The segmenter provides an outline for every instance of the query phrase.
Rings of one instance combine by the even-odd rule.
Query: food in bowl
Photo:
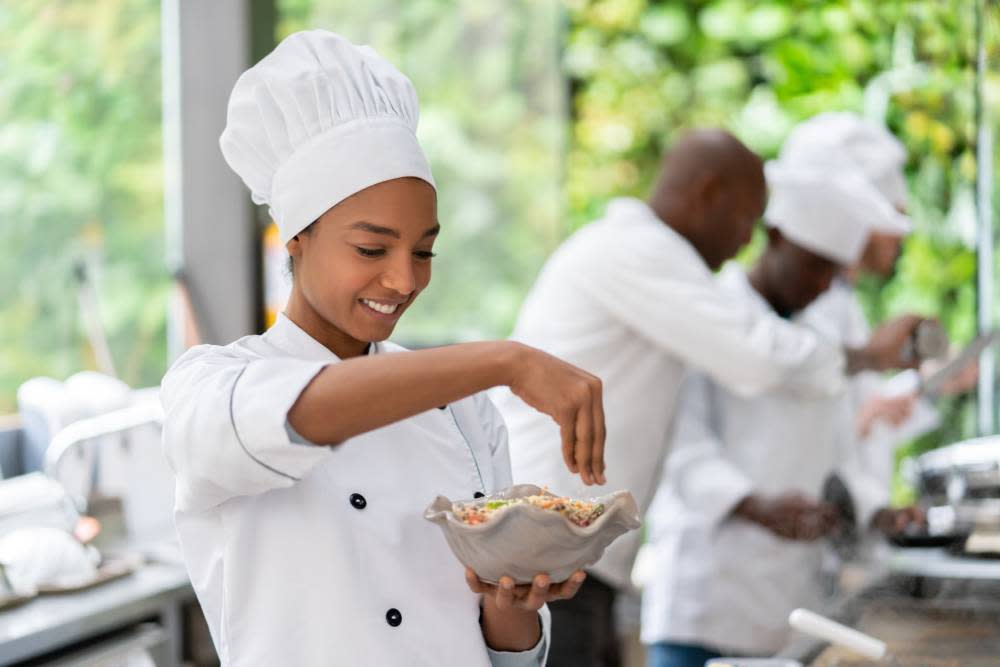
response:
[[[602,502],[582,500],[546,494],[538,494],[521,497],[502,499],[491,499],[481,502],[457,502],[453,504],[453,512],[456,518],[468,525],[478,525],[489,521],[495,514],[515,505],[528,504],[542,509],[559,513],[575,525],[582,527],[589,526],[605,512],[605,506]]]
[[[471,568],[483,582],[497,583],[502,576],[509,576],[518,584],[530,583],[535,575],[546,572],[554,583],[565,581],[572,573],[595,563],[613,541],[640,526],[640,515],[634,499],[628,491],[620,490],[587,501],[558,496],[534,485],[522,484],[500,490],[481,499],[453,501],[440,495],[425,511],[424,518],[438,525],[458,561]]]

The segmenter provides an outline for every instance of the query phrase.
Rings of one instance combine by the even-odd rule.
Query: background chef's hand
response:
[[[885,421],[897,427],[909,418],[913,411],[917,398],[913,393],[895,397],[874,396],[864,403],[859,411],[857,422],[857,432],[863,438],[869,435],[875,423],[879,421]]]
[[[833,505],[812,500],[797,492],[789,492],[773,497],[751,495],[743,499],[732,512],[734,516],[756,523],[778,536],[790,540],[813,541],[827,535],[835,529],[839,520],[836,509]]]
[[[979,376],[979,366],[978,361],[972,361],[956,375],[944,383],[939,392],[943,396],[955,396],[967,393],[976,388]],[[920,374],[926,380],[947,364],[948,360],[930,359],[921,363]]]
[[[471,568],[465,568],[466,583],[472,591],[483,596],[481,623],[484,637],[489,647],[497,651],[523,651],[531,649],[539,642],[541,631],[538,610],[547,602],[571,598],[575,596],[586,576],[583,571],[577,571],[564,582],[552,584],[547,574],[537,574],[531,585],[516,585],[512,577],[501,577],[499,585],[482,582]]]
[[[887,370],[898,368],[916,367],[919,362],[919,358],[907,362],[902,359],[902,350],[916,328],[925,318],[911,314],[906,314],[892,319],[879,326],[873,333],[866,348],[871,363],[870,367],[874,370]]]
[[[599,378],[540,350],[519,344],[518,353],[508,385],[512,392],[532,407],[552,417],[560,427],[563,459],[571,472],[578,473],[585,484],[605,484],[604,459],[605,427],[601,382]]]
[[[878,510],[872,518],[872,527],[890,537],[897,536],[909,531],[925,529],[927,525],[926,512],[920,507],[915,505],[897,509],[885,508]]]

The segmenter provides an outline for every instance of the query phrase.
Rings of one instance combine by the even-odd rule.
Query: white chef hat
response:
[[[780,158],[784,164],[805,166],[810,165],[858,172],[895,208],[905,210],[909,203],[903,170],[906,160],[906,151],[902,143],[884,127],[851,112],[827,112],[815,116],[796,126],[790,133],[782,147]],[[908,233],[913,226],[905,215],[896,215],[880,221],[874,229],[901,235]]]
[[[285,243],[331,208],[351,195],[380,182],[414,176],[434,185],[430,167],[415,135],[419,115],[418,100],[410,80],[368,46],[356,46],[337,34],[316,29],[290,35],[263,59],[240,76],[230,96],[226,127],[220,138],[221,150],[228,164],[250,188],[254,203],[267,204]]]
[[[845,266],[853,264],[860,258],[872,230],[885,216],[899,215],[886,200],[877,193],[867,181],[854,172],[786,164],[782,160],[766,162],[765,171],[769,192],[769,198],[764,220],[768,226],[778,229],[789,240],[815,253]]]

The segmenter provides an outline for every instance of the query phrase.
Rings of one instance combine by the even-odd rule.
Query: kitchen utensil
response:
[[[942,357],[947,353],[949,342],[946,333],[940,323],[934,320],[922,320],[914,329],[904,345],[900,353],[901,359],[907,364],[917,361]]]
[[[997,332],[989,332],[978,336],[953,359],[929,378],[923,382],[920,390],[921,394],[930,398],[938,397],[948,381],[960,373],[970,364],[976,361],[981,353],[997,340]]]
[[[889,657],[887,653],[887,646],[884,642],[808,610],[799,608],[793,611],[789,617],[789,624],[795,629],[811,636],[851,650],[862,656],[873,659],[881,659]]]
[[[851,560],[856,553],[859,541],[855,505],[851,493],[839,475],[831,474],[824,482],[821,497],[823,501],[832,504],[837,510],[840,522],[836,530],[830,537],[831,545],[838,554],[846,560]]]
[[[893,545],[900,548],[923,548],[946,547],[963,543],[967,536],[963,533],[932,534],[925,532],[905,532],[888,537],[888,541]]]
[[[592,499],[605,505],[604,513],[586,527],[576,525],[560,513],[528,504],[514,504],[499,510],[487,522],[471,525],[461,522],[453,513],[453,501],[441,495],[426,509],[424,518],[440,526],[451,549],[461,563],[473,569],[484,582],[497,583],[502,576],[510,576],[518,583],[530,583],[537,573],[548,573],[553,582],[563,582],[575,571],[596,562],[609,544],[623,534],[640,526],[640,516],[634,497],[626,490]],[[517,485],[480,499],[461,502],[478,503],[537,495],[554,495],[536,485]]]

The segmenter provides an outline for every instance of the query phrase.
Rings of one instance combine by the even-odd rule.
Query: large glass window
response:
[[[169,284],[164,263],[160,112],[160,3],[153,0],[93,0],[86,2],[17,1],[0,5],[0,414],[13,410],[16,387],[31,376],[47,375],[60,379],[85,368],[111,369],[132,386],[157,384],[165,367],[165,302]]]

